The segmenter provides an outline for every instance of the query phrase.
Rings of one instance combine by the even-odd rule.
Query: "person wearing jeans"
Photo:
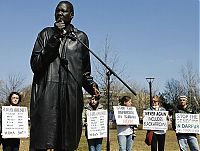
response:
[[[134,142],[135,135],[133,135],[134,133],[134,127],[137,127],[134,125],[135,126],[131,125],[117,125],[118,140],[119,146],[119,151],[132,151],[133,142]],[[132,101],[130,97],[128,96],[124,96],[119,100],[119,104],[122,106],[126,106],[131,107],[132,105]]]
[[[89,148],[89,151],[101,151],[102,142],[103,138],[98,138],[94,139],[89,139],[87,140]]]
[[[87,118],[87,112],[98,110],[103,110],[103,104],[102,106],[99,102],[99,97],[91,96],[91,97],[88,104],[86,104],[83,111],[82,120],[83,126],[85,126],[85,135],[87,139],[89,151],[101,151],[102,142],[103,138],[96,138],[90,139],[88,138],[87,125],[88,127]]]
[[[132,135],[131,130],[128,134],[127,132],[127,135],[122,133],[121,135],[118,135],[118,139],[120,151],[131,151],[132,149],[133,142],[134,140],[133,141],[134,137]]]
[[[200,150],[199,147],[197,137],[195,133],[176,133],[178,143],[180,150],[181,151],[187,151],[187,146],[189,146],[190,150],[193,151],[198,151]],[[172,123],[172,128],[173,126],[174,131],[176,131],[176,122],[175,122],[176,120],[175,115],[176,113],[193,114],[197,114],[189,104],[188,106],[188,102],[187,97],[188,96],[182,95],[180,97],[179,95],[178,101],[178,105],[175,111],[174,111]]]
[[[177,137],[179,146],[181,151],[187,151],[187,144],[188,144],[191,151],[199,151],[198,141],[196,135],[192,136],[191,134],[183,134],[178,136]]]

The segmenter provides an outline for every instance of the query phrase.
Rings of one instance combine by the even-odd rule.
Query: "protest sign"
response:
[[[139,125],[139,118],[135,107],[119,106],[113,106],[114,110],[114,113],[117,125]]]
[[[143,121],[143,129],[150,130],[167,130],[168,128],[167,120],[168,112],[169,111],[156,111],[144,110],[143,113],[144,116]]]
[[[108,117],[107,110],[97,110],[95,111],[87,111],[87,125],[88,139],[100,138],[107,137],[107,119]]]
[[[180,113],[176,113],[175,115],[176,121],[175,119],[176,125],[176,133],[196,133],[200,134],[200,114],[190,114]]]
[[[2,137],[5,138],[27,138],[28,136],[28,114],[27,107],[11,106],[2,106]]]

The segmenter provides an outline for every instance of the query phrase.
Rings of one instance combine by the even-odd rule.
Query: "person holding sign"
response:
[[[134,127],[137,127],[137,125],[117,125],[118,140],[119,146],[119,151],[132,151],[132,147],[135,136],[134,133],[135,135],[134,131]],[[132,105],[132,101],[130,97],[128,96],[123,96],[119,101],[119,105],[124,106],[131,107]]]
[[[153,134],[151,144],[151,151],[157,151],[157,147],[158,149],[158,151],[164,151],[165,139],[166,130],[153,130]],[[159,96],[153,96],[152,101],[153,99],[152,104],[152,106],[146,110],[159,111],[166,111],[165,108],[161,107],[161,100]]]
[[[87,117],[87,112],[101,110],[103,109],[103,104],[102,106],[99,102],[99,97],[92,96],[88,104],[85,105],[83,112],[83,126],[85,126],[85,135],[87,139],[89,151],[101,151],[101,147],[103,138],[98,138],[90,139],[89,140],[88,135],[87,131],[88,133],[87,126],[88,128]]]
[[[199,151],[199,147],[197,137],[195,133],[178,133],[176,132],[176,134],[180,150],[183,151],[187,151],[187,145],[189,145],[190,150],[193,151]],[[179,96],[178,101],[178,105],[176,111],[174,111],[174,112],[172,120],[172,126],[175,131],[176,131],[176,120],[175,114],[177,113],[192,114],[196,114],[196,113],[188,104],[187,96],[183,95],[181,96]]]
[[[2,141],[3,151],[19,151],[20,141],[20,139],[18,138],[3,138]],[[17,92],[11,92],[8,98],[8,105],[13,106],[19,106],[19,104],[21,101],[21,95]]]

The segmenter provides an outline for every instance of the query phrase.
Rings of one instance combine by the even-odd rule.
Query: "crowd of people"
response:
[[[199,151],[199,146],[198,142],[197,135],[196,133],[182,133],[176,132],[176,113],[197,114],[199,114],[198,113],[194,111],[188,103],[187,96],[183,95],[182,95],[178,97],[178,104],[176,108],[172,111],[172,125],[173,129],[176,133],[177,140],[180,150],[181,151],[187,151],[188,145],[191,151]],[[132,151],[133,149],[133,144],[136,136],[135,133],[135,128],[136,130],[138,125],[134,125],[130,124],[132,125],[117,125],[117,138],[119,145],[119,151]],[[87,139],[88,145],[88,150],[91,151],[101,151],[102,139],[104,138],[88,139],[87,134],[87,118],[86,114],[88,111],[101,110],[103,109],[103,107],[99,102],[99,100],[94,97],[92,97],[89,102],[84,108],[83,115],[83,124],[86,128],[85,134]],[[165,138],[167,130],[149,130],[147,131],[152,131],[152,138],[150,146],[151,151],[164,151],[165,149]],[[145,110],[149,111],[166,111],[166,110],[162,105],[162,101],[160,97],[156,95],[152,97],[152,105],[149,105],[151,106]],[[131,97],[127,96],[123,96],[119,101],[119,106],[125,106],[130,107],[132,106],[132,102]],[[167,116],[167,120],[170,120],[169,116]],[[114,122],[116,122],[115,118],[113,118]]]
[[[198,143],[197,134],[195,133],[180,133],[176,132],[176,118],[175,114],[177,113],[192,114],[198,114],[191,107],[188,103],[187,96],[182,95],[178,97],[178,103],[177,108],[173,111],[172,120],[172,125],[173,129],[176,133],[177,141],[181,151],[187,151],[188,145],[191,151],[199,151],[199,147]],[[100,104],[99,98],[92,94],[89,100],[89,101],[84,107],[82,114],[82,124],[85,128],[85,135],[87,140],[88,146],[88,150],[91,151],[101,151],[103,138],[99,138],[89,139],[87,130],[88,132],[87,125],[88,127],[87,118],[87,112],[94,111],[105,110],[105,109],[101,103]],[[137,125],[131,125],[117,125],[117,138],[119,145],[119,151],[132,151],[133,149],[133,144],[136,136],[135,133],[135,129],[137,129]],[[152,140],[150,145],[151,151],[164,151],[166,130],[150,130],[153,131]],[[3,151],[19,151],[20,142],[20,138],[2,138],[2,136],[1,135],[0,142],[2,145]],[[148,108],[145,110],[150,111],[166,111],[164,107],[162,107],[162,101],[160,97],[158,96],[153,96],[152,99],[153,100],[152,105]],[[16,92],[11,92],[9,96],[8,97],[8,102],[4,105],[11,106],[20,106],[21,98],[21,97],[20,93]],[[132,102],[131,97],[127,96],[123,96],[119,101],[119,106],[133,107],[132,106]],[[114,117],[113,120],[116,122]]]
[[[99,100],[100,94],[97,83],[93,79],[91,75],[90,55],[88,49],[89,45],[89,41],[86,33],[74,27],[71,22],[74,17],[74,6],[68,1],[60,1],[56,7],[55,12],[55,21],[52,27],[47,27],[39,32],[32,51],[30,62],[31,68],[34,74],[33,79],[30,106],[30,151],[46,151],[49,149],[53,149],[56,151],[73,151],[77,149],[80,141],[82,130],[82,126],[85,126],[86,132],[85,136],[86,136],[89,151],[101,151],[102,143],[103,138],[97,138],[89,139],[87,132],[88,125],[87,116],[87,112],[94,111],[105,110]],[[134,145],[133,144],[136,136],[135,131],[138,125],[137,124],[117,125],[117,137],[120,151],[131,151]],[[199,151],[199,147],[196,133],[176,133],[179,146],[181,151],[186,151],[188,144],[191,151]],[[152,130],[151,151],[164,151],[166,130]],[[180,96],[178,103],[177,110],[174,110],[173,119],[173,127],[176,132],[176,113],[196,114],[188,104],[186,96]],[[1,142],[3,147],[3,151],[19,151],[20,139],[18,138],[1,138]],[[19,106],[21,99],[21,95],[17,92],[12,92],[9,96],[8,101],[10,106]],[[165,111],[158,96],[154,96],[152,104],[147,110],[156,111]],[[132,102],[131,97],[127,96],[123,96],[119,101],[119,106],[132,107]],[[90,101],[84,107],[82,87],[91,95]]]

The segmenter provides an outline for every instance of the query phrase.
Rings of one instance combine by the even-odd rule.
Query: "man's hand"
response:
[[[92,89],[93,87],[93,93],[95,96],[96,97],[100,98],[100,92],[97,88],[96,84],[93,84]]]
[[[64,28],[65,30],[65,24],[63,20],[57,20],[54,24],[54,26],[56,30],[55,31],[55,35],[59,37],[60,38],[64,36],[65,32]]]

